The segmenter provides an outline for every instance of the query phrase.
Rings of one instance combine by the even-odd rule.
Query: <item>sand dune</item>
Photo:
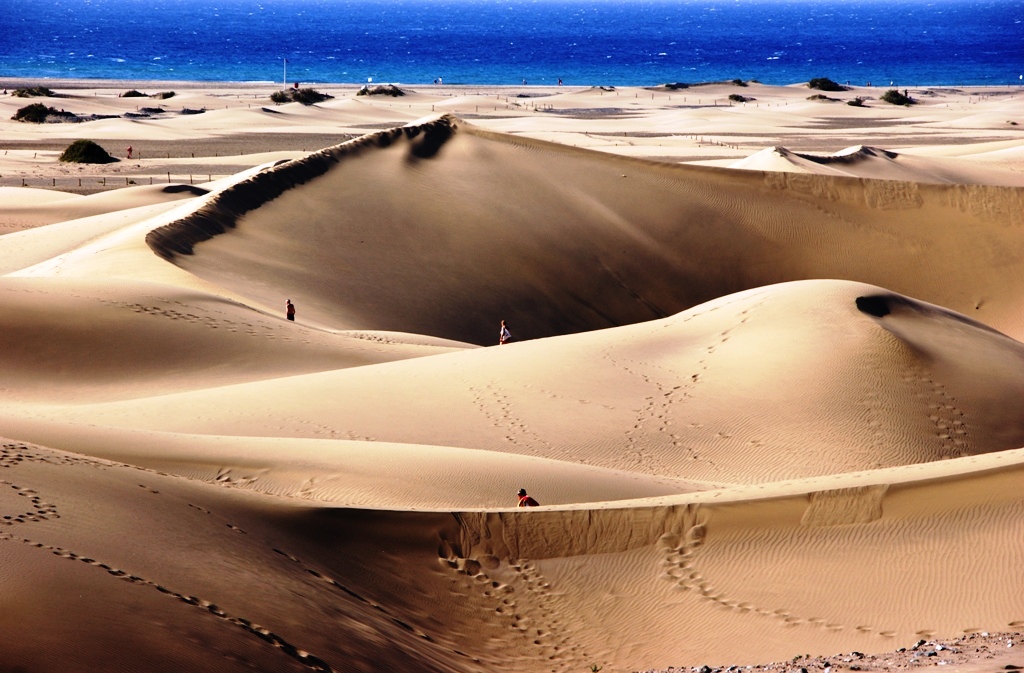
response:
[[[12,231],[119,211],[191,198],[207,193],[209,189],[191,185],[166,185],[128,187],[115,193],[99,193],[87,196],[54,192],[54,196],[38,199],[24,197],[35,194],[19,194],[17,189],[3,187],[5,197],[0,206],[0,227]],[[54,198],[62,196],[67,198]]]
[[[809,100],[807,87],[746,86],[747,105],[718,104],[738,88],[718,84],[687,89],[430,89],[387,101],[332,87],[335,99],[314,107],[270,105],[252,90],[185,90],[174,105],[209,108],[193,119],[103,120],[80,126],[116,140],[128,132],[201,143],[246,135],[236,175],[203,185],[139,186],[88,196],[0,187],[0,235],[0,494],[3,670],[572,672],[739,665],[844,651],[883,652],[931,638],[1024,629],[1024,588],[1020,579],[1024,468],[1024,264],[1020,140],[981,122],[1020,112],[1016,97],[933,92],[916,109],[861,108]],[[267,143],[286,133],[331,137],[396,121],[407,124],[308,154]],[[94,114],[137,105],[106,90],[52,100]],[[616,156],[707,152],[735,169]],[[38,172],[54,159],[21,148],[0,165]],[[68,129],[17,129],[14,141],[50,142]],[[515,508],[521,486],[541,502],[540,509]],[[931,147],[897,142],[925,127]],[[516,339],[495,347],[502,318]],[[286,297],[298,305],[297,321],[284,319]],[[145,170],[193,160],[169,156]]]
[[[809,280],[730,296],[661,321],[492,349],[481,349],[369,368],[362,367],[129,401],[36,409],[37,416],[66,424],[204,434],[353,439],[451,446],[544,457],[645,474],[720,483],[757,483],[933,461],[1024,446],[1024,415],[1005,401],[1024,395],[1024,350],[1018,342],[960,316],[861,284]],[[62,447],[48,435],[36,435],[21,420],[9,419],[22,438]],[[572,502],[565,495],[541,493],[545,503]]]
[[[939,186],[909,182],[845,180],[782,173],[724,172],[709,168],[643,163],[527,139],[493,135],[447,116],[423,125],[379,133],[268,171],[213,199],[198,212],[149,235],[149,245],[190,272],[263,303],[288,294],[307,307],[312,319],[335,328],[385,328],[490,344],[499,318],[520,326],[520,337],[541,337],[663,317],[728,293],[801,278],[838,278],[866,282],[966,313],[1013,336],[1023,332],[1017,275],[981,271],[963,257],[965,249],[987,258],[995,247],[1011,268],[1024,265],[1019,238],[1003,224],[1019,222],[1022,202],[1019,189],[967,185]],[[428,265],[410,264],[425,237],[444,243]],[[295,219],[308,223],[309,236],[294,235]],[[556,187],[549,182],[549,171],[564,176]],[[230,232],[199,244],[221,230]]]
[[[826,156],[796,153],[782,147],[767,149],[743,160],[731,164],[731,168],[768,171],[778,171],[927,183],[950,184],[982,184],[1024,187],[1024,174],[995,167],[964,162],[943,157],[928,158],[865,146],[857,146]],[[999,161],[998,155],[988,161]]]
[[[213,659],[221,669],[377,671],[381,670],[572,670],[593,664],[612,670],[698,660],[714,664],[786,657],[792,651],[874,650],[938,633],[982,630],[995,623],[1019,626],[1022,608],[1013,542],[1021,535],[1021,452],[998,454],[1000,462],[964,463],[953,478],[901,472],[833,479],[830,484],[791,485],[773,495],[684,504],[634,502],[627,508],[450,514],[312,508],[298,501],[258,499],[243,492],[11,443],[2,452],[17,481],[3,498],[12,523],[2,535],[9,568],[20,578],[4,625],[11,637],[4,659],[14,665],[85,670],[143,665],[150,670],[202,669]],[[82,610],[93,619],[76,620]]]

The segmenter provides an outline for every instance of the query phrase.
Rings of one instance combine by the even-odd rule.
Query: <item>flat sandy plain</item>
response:
[[[6,671],[628,671],[761,665],[761,670],[870,670],[930,665],[946,670],[996,671],[1024,661],[1024,293],[1024,93],[1018,89],[909,88],[916,105],[898,108],[878,100],[884,89],[855,88],[818,101],[807,87],[717,84],[683,88],[407,87],[405,97],[356,96],[357,86],[316,86],[335,97],[313,106],[270,103],[274,85],[6,80],[7,90],[44,83],[60,97],[0,99],[0,564],[0,669]],[[99,166],[61,164],[58,153],[78,137],[97,141],[122,161]],[[93,120],[36,126],[10,120],[19,108],[37,101]],[[542,507],[516,509],[517,489],[526,487]],[[496,346],[502,318],[516,338]],[[286,298],[298,306],[295,323],[283,317]],[[121,97],[130,88],[170,99]]]

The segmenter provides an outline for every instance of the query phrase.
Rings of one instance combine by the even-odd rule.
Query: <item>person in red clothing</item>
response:
[[[521,488],[518,492],[518,507],[536,507],[540,505],[535,499],[527,494],[526,490]]]

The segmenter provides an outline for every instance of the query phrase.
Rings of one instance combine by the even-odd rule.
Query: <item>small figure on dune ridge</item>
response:
[[[518,492],[518,503],[517,507],[536,507],[540,505],[534,498],[528,495],[525,489],[520,488]]]
[[[505,321],[503,319],[501,322],[499,334],[499,345],[503,345],[512,339],[511,334],[506,325]]]
[[[291,300],[287,298],[286,303],[286,316],[288,320],[293,321],[295,320],[295,307]]]

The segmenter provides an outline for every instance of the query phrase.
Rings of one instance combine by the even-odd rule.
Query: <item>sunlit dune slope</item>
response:
[[[270,497],[8,441],[0,450],[0,467],[10,487],[0,490],[0,510],[8,523],[0,531],[6,581],[4,663],[16,669],[81,671],[108,670],[242,670],[369,672],[382,670],[571,672],[595,665],[614,672],[703,662],[718,665],[790,658],[793,652],[874,651],[907,645],[931,635],[1021,626],[1024,610],[1016,566],[1023,520],[1019,490],[1024,458],[1020,451],[959,459],[944,473],[912,467],[794,482],[749,492],[722,491],[631,503],[623,508],[423,512],[323,508],[292,498]]]
[[[0,331],[3,335],[0,364],[3,387],[0,398],[11,401],[91,401],[145,396],[342,368],[446,352],[461,345],[416,338],[408,341],[375,339],[370,335],[336,334],[288,323],[280,316],[257,311],[228,299],[172,286],[137,282],[127,287],[80,280],[0,278]]]
[[[135,440],[117,437],[119,428],[222,435],[354,439],[471,448],[536,456],[599,467],[717,483],[755,483],[932,461],[1024,446],[1024,413],[1010,401],[1024,396],[1024,345],[963,316],[870,286],[842,281],[804,281],[753,290],[714,301],[666,319],[614,329],[367,367],[284,378],[143,399],[79,406],[40,405],[31,419],[8,418],[4,422],[21,437],[58,446],[53,427],[87,424],[110,429],[109,447]],[[540,494],[549,502],[566,502],[557,490]]]
[[[27,190],[31,193],[22,197],[17,188],[0,188],[0,234],[12,231],[151,205],[171,202],[203,195],[210,190],[192,185],[170,185],[154,186],[146,185],[115,190],[86,196],[58,193],[40,198],[36,193],[44,190]]]

